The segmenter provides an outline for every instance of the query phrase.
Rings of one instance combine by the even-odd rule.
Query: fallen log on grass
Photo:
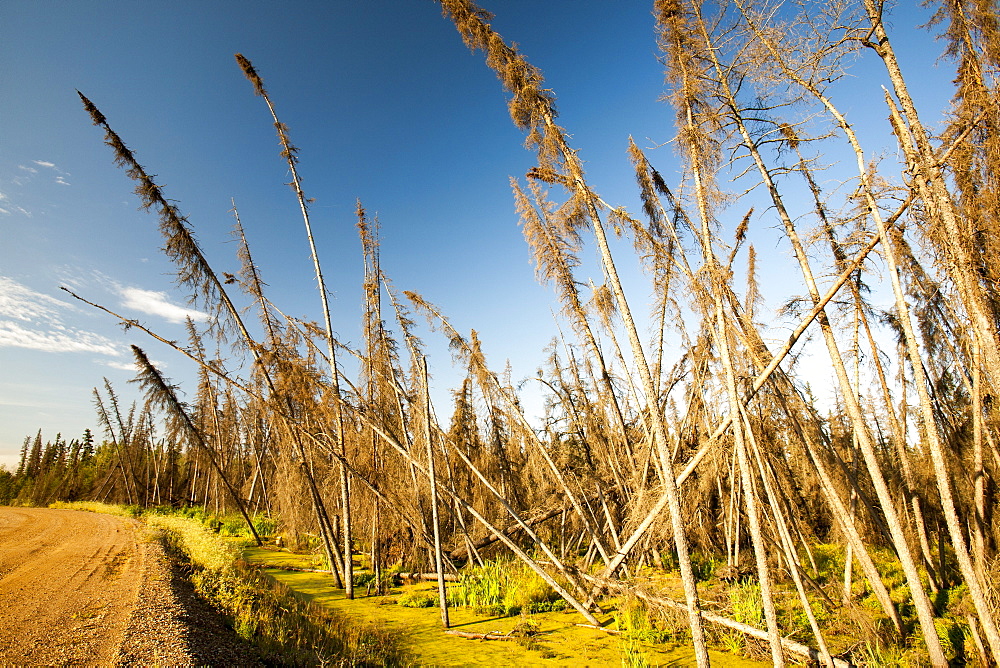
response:
[[[623,633],[621,630],[613,629],[601,626],[597,626],[590,624],[576,623],[573,625],[579,627],[588,628],[601,631],[611,634],[615,635],[619,635]]]
[[[598,586],[629,593],[651,604],[688,613],[688,608],[686,604],[652,595],[624,582],[599,577],[580,572],[580,576]],[[702,610],[701,615],[704,620],[714,624],[736,630],[748,636],[767,641],[769,637],[767,631],[712,613]],[[791,653],[799,655],[821,664],[820,652],[813,648],[781,636],[780,641],[782,648]],[[853,663],[841,659],[833,658],[833,668],[855,668]]]
[[[298,572],[332,574],[330,569],[315,569],[296,567],[286,565],[265,563],[260,563],[248,562],[247,566],[251,568],[263,570],[264,569],[271,569]]]
[[[453,630],[448,630],[444,633],[468,639],[490,640],[511,641],[516,640],[517,639],[513,636],[505,634],[489,633],[476,633]]]
[[[439,573],[415,573],[401,572],[396,575],[402,580],[409,580],[434,581],[438,581],[439,577]],[[443,579],[447,582],[459,582],[460,578],[458,575],[445,573]]]

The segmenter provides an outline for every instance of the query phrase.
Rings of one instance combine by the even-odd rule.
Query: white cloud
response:
[[[88,352],[118,358],[104,363],[115,368],[132,370],[131,364],[120,360],[126,350],[121,344],[102,335],[75,327],[68,314],[82,312],[76,305],[34,290],[9,277],[0,275],[0,348],[19,348],[50,352]],[[209,318],[206,314],[171,302],[167,293],[122,286],[109,277],[96,272],[94,278],[78,277],[76,281],[65,280],[79,290],[95,280],[119,295],[124,308],[160,317],[175,323],[183,322],[187,317],[200,321]]]
[[[25,400],[11,399],[9,394],[4,396],[0,396],[0,405],[6,408],[16,407],[19,408],[44,409],[58,408],[58,405],[48,402],[43,402],[35,400]]]
[[[70,174],[62,170],[54,163],[48,161],[38,160],[31,161],[36,165],[53,170],[58,174],[55,179],[55,183],[63,185],[70,185],[64,178],[71,175]]]
[[[113,341],[101,335],[76,329],[70,329],[63,332],[28,329],[16,322],[0,320],[0,347],[15,347],[50,352],[88,352],[119,357],[121,352]]]
[[[0,207],[0,214],[9,215],[10,215],[10,211],[7,210]]]
[[[33,174],[37,174],[39,170],[23,165],[18,165],[18,168],[22,170]]]
[[[4,201],[9,199],[7,195],[1,192],[0,193],[0,201]]]
[[[44,320],[50,325],[62,323],[59,314],[59,309],[66,309],[77,310],[74,306],[68,303],[33,290],[8,277],[0,276],[0,315],[26,322]]]
[[[123,292],[124,288],[121,283],[111,276],[98,269],[91,269],[81,270],[80,266],[67,264],[54,267],[53,273],[60,285],[65,285],[78,292],[92,291],[96,288],[119,295]]]
[[[154,291],[128,287],[118,289],[123,299],[122,306],[149,314],[158,316],[175,323],[183,322],[188,317],[197,321],[208,320],[208,315],[202,312],[177,305],[170,302],[167,293],[160,291]]]
[[[93,361],[99,364],[116,369],[131,372],[137,371],[133,358],[127,361],[112,359],[98,359]],[[158,369],[165,369],[168,365],[167,363],[153,359],[150,359],[151,364]]]
[[[9,347],[37,350],[45,352],[89,352],[112,356],[120,356],[122,352],[118,344],[104,336],[66,325],[63,320],[63,314],[68,311],[79,311],[75,305],[36,291],[6,276],[0,276],[0,348]]]
[[[108,360],[106,361],[99,361],[99,363],[109,367],[125,371],[136,371],[135,363],[113,360]]]
[[[84,290],[88,283],[85,277],[79,275],[75,268],[64,266],[55,268],[53,272],[58,283],[62,286],[66,286],[78,292]]]

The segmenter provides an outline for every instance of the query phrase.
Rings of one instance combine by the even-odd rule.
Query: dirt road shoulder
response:
[[[225,665],[256,665],[254,655],[197,596],[163,551],[158,541],[133,519],[72,510],[0,507],[0,657],[5,663],[30,664],[138,665],[143,664],[178,665],[206,664]]]

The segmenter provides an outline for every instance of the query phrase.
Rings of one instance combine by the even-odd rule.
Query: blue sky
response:
[[[304,190],[315,200],[313,222],[333,303],[335,328],[346,343],[358,344],[361,259],[353,218],[356,198],[382,223],[382,266],[399,289],[415,290],[442,309],[462,332],[477,328],[495,369],[510,358],[515,381],[533,375],[556,328],[551,313],[560,309],[550,289],[537,283],[511,198],[508,176],[522,176],[534,161],[508,117],[501,85],[430,0],[291,2],[186,2],[8,0],[0,5],[0,351],[0,464],[14,462],[23,438],[41,428],[48,439],[59,431],[70,438],[95,425],[90,392],[107,377],[127,400],[134,398],[129,343],[140,345],[177,381],[190,382],[191,366],[138,331],[123,332],[109,317],[67,297],[60,285],[136,318],[169,338],[183,338],[183,316],[198,315],[174,286],[153,216],[138,210],[130,185],[80,106],[75,89],[87,94],[189,219],[217,272],[237,269],[230,210],[234,199],[272,298],[287,314],[319,320],[318,302],[302,225],[266,109],[234,63],[233,54],[241,51],[257,66],[300,153]],[[665,144],[673,135],[673,112],[659,100],[664,91],[649,3],[509,0],[483,4],[497,15],[493,26],[540,67],[558,98],[560,117],[585,161],[592,184],[609,202],[640,210],[625,150],[629,134],[643,147]],[[926,81],[921,91],[935,110],[945,108],[948,73],[933,66],[937,48],[924,32],[909,31],[927,17],[906,4],[897,11],[900,49]],[[782,285],[767,309],[800,290],[783,276],[787,251],[764,213],[754,226],[766,285]],[[876,141],[891,147],[877,80],[858,79],[860,95],[846,105]],[[458,381],[443,343],[427,332],[433,374],[441,396]],[[619,248],[635,311],[645,313],[649,293],[629,249]],[[680,167],[669,146],[650,151],[650,160],[673,183]],[[586,264],[578,276],[600,282],[599,269]],[[735,226],[744,209],[722,224]]]

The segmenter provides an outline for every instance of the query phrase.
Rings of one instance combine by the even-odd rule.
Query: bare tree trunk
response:
[[[308,207],[296,166],[297,162],[296,149],[291,143],[285,125],[280,122],[262,81],[250,62],[240,54],[236,54],[236,60],[255,89],[255,93],[263,98],[273,119],[283,149],[282,154],[286,159],[292,175],[291,185],[296,195],[305,227],[322,306],[326,334],[327,356],[330,367],[330,379],[336,412],[336,434],[342,449],[342,454],[347,455],[344,439],[342,408],[340,402],[339,373],[337,366],[332,323],[327,291],[312,231]],[[353,563],[351,557],[351,533],[350,500],[346,478],[346,472],[342,471],[341,479],[343,527],[345,545],[344,564],[344,575],[345,597],[353,599]],[[318,488],[314,491],[316,504],[324,504]],[[317,487],[309,472],[310,486]],[[317,516],[326,511],[317,507]],[[323,528],[326,543],[330,541]],[[302,450],[301,454],[304,460],[306,455]],[[321,529],[325,526],[320,522]]]
[[[446,586],[442,554],[438,508],[437,481],[436,477],[430,424],[431,420],[430,399],[426,359],[422,357],[421,365],[424,409],[424,436],[426,444],[428,474],[430,486],[432,519],[434,542],[434,554],[436,571],[439,575],[438,582],[439,602],[442,626],[445,630],[450,627]]]

